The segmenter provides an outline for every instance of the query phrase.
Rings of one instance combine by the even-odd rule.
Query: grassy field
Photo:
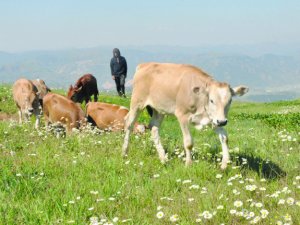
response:
[[[225,171],[220,170],[221,147],[217,137],[211,129],[206,129],[201,132],[191,129],[196,143],[193,153],[194,163],[189,169],[184,166],[184,159],[182,137],[179,126],[174,117],[167,117],[162,126],[161,137],[170,160],[165,166],[161,164],[151,141],[149,132],[144,135],[132,135],[128,159],[121,158],[121,148],[123,141],[123,133],[110,133],[89,129],[64,138],[57,138],[53,133],[47,133],[43,127],[35,131],[33,122],[21,125],[14,120],[9,120],[8,115],[13,115],[17,111],[12,99],[10,86],[0,86],[0,115],[6,114],[6,118],[0,122],[0,224],[187,224],[300,224],[300,100],[264,104],[234,102],[231,108],[228,127],[231,162]],[[129,99],[121,99],[115,96],[101,95],[99,100],[129,106]],[[148,116],[145,111],[140,118],[140,122],[148,122]]]

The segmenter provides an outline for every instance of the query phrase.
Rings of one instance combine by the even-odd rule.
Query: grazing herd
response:
[[[228,121],[227,116],[231,102],[233,96],[243,96],[249,89],[245,86],[239,86],[235,88],[231,88],[229,84],[216,81],[210,76],[198,68],[190,65],[165,63],[144,63],[137,67],[133,82],[133,88],[130,106],[130,110],[122,106],[112,104],[97,102],[98,91],[96,78],[90,74],[86,74],[79,79],[74,86],[70,86],[67,97],[50,92],[50,90],[43,81],[39,80],[33,81],[22,79],[17,80],[13,86],[13,94],[14,100],[19,110],[19,121],[22,122],[22,114],[27,120],[31,114],[36,114],[36,122],[35,127],[38,128],[42,109],[46,126],[50,124],[59,124],[64,126],[68,135],[75,128],[79,129],[86,125],[87,121],[101,129],[115,131],[125,130],[125,134],[122,155],[127,157],[128,151],[129,139],[131,131],[144,133],[146,128],[151,129],[151,135],[160,159],[162,163],[166,162],[167,158],[162,144],[159,135],[160,126],[166,114],[171,114],[176,116],[180,125],[183,136],[184,147],[186,154],[186,166],[192,163],[191,151],[193,147],[193,140],[189,128],[190,123],[200,130],[205,126],[210,124],[219,137],[222,148],[223,156],[221,168],[225,169],[229,160],[228,141],[227,133],[224,128]],[[151,120],[148,127],[135,123],[141,111],[146,107],[150,113]],[[81,107],[77,102],[82,103],[84,100],[86,104],[86,112],[83,111]],[[92,96],[94,96],[94,102],[90,102]]]

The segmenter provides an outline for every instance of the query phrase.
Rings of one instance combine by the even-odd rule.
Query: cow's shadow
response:
[[[240,167],[241,172],[248,170],[252,170],[256,172],[260,177],[270,180],[274,179],[278,179],[286,176],[286,172],[280,168],[277,164],[269,160],[265,160],[259,157],[251,155],[252,154],[238,153],[231,153],[230,155],[232,163],[233,164]],[[219,155],[219,148],[218,150],[211,148],[210,151],[211,157],[207,157],[204,159],[211,162],[209,163],[215,163],[219,165],[219,161],[218,163],[217,159]],[[197,153],[193,155],[193,158],[197,160],[197,159],[201,160],[203,158],[196,152]],[[253,152],[253,150],[247,148],[247,152]]]

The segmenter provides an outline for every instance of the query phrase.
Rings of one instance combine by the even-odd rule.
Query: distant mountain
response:
[[[230,50],[229,48],[205,48],[153,46],[147,46],[143,47],[125,47],[121,48],[121,54],[125,56],[127,60],[129,69],[127,82],[127,87],[130,88],[131,81],[136,67],[139,63],[152,61],[161,62],[168,62],[192,64],[201,68],[210,74],[218,80],[227,82],[233,85],[244,84],[249,86],[251,91],[245,99],[264,100],[269,100],[264,97],[255,98],[255,95],[260,96],[268,96],[276,94],[280,98],[287,98],[300,97],[300,54],[291,51],[284,54],[279,54],[271,53],[258,55],[258,50],[249,51],[244,48]],[[111,78],[109,65],[112,54],[112,47],[96,47],[98,48],[78,49],[71,49],[56,51],[38,51],[19,53],[12,53],[0,52],[0,83],[12,83],[20,77],[25,77],[29,79],[33,79],[37,78],[44,79],[50,87],[65,88],[72,84],[81,76],[86,73],[92,73],[97,78],[100,89],[109,89],[114,88],[114,84]]]

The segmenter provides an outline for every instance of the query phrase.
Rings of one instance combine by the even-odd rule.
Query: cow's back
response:
[[[50,90],[46,85],[44,81],[40,79],[35,79],[37,80],[32,80],[32,82],[37,89],[39,93],[39,98],[42,99],[43,99],[43,98]]]
[[[113,130],[122,130],[124,127],[124,119],[128,112],[128,109],[124,107],[113,104],[104,103],[98,102],[89,102],[87,106],[87,115],[93,120],[99,129],[106,129],[110,128]]]
[[[207,82],[211,82],[212,78],[200,69],[190,65],[165,63],[145,63],[138,66],[134,77],[132,99],[134,106],[139,102],[143,102],[143,107],[149,105],[155,108],[159,111],[167,113],[174,113],[176,106],[179,102],[187,107],[189,103],[182,98],[192,95],[193,87],[201,85],[204,86]]]

